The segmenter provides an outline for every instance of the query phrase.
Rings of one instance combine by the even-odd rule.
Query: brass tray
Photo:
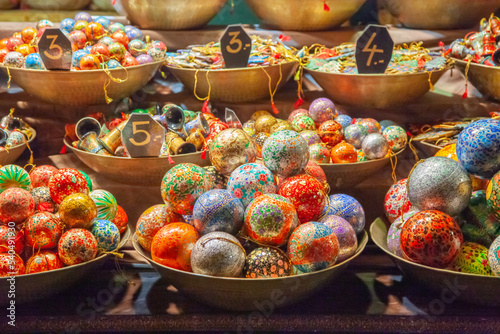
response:
[[[482,94],[484,98],[498,100],[500,100],[500,68],[496,67],[488,66],[471,62],[468,70],[467,77],[471,84]],[[456,59],[454,59],[456,67],[465,75],[465,70],[467,66],[467,61]]]

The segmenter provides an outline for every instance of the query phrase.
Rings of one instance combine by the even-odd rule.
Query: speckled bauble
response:
[[[364,210],[360,203],[354,198],[348,195],[344,194],[334,194],[329,197],[329,205],[328,202],[323,213],[329,215],[336,215],[341,217],[348,221],[357,233],[363,231],[365,224],[365,215]]]
[[[389,150],[389,145],[387,141],[384,136],[378,133],[372,133],[365,137],[362,143],[361,147],[367,159],[370,160],[384,158],[387,154]]]
[[[217,169],[213,166],[205,166],[203,168],[208,176],[209,176],[211,183],[210,189],[225,189],[227,185],[228,178],[217,171]]]
[[[12,222],[18,224],[23,222],[29,217],[34,214],[35,205],[34,200],[31,194],[26,190],[19,188],[9,188],[0,194],[0,221],[5,223]]]
[[[285,244],[293,231],[299,224],[299,220],[294,206],[289,199],[277,194],[267,194],[258,197],[250,203],[245,212],[244,230],[249,237],[258,243],[271,246],[280,246]]]
[[[343,135],[342,126],[335,121],[331,120],[322,123],[318,128],[318,133],[323,143],[324,143],[330,148],[332,148],[343,140]]]
[[[344,129],[350,125],[352,124],[352,119],[350,116],[346,115],[338,115],[334,120],[341,125]]]
[[[261,247],[254,250],[246,257],[244,269],[245,276],[248,278],[273,278],[290,276],[291,272],[291,263],[287,256],[280,250],[276,248]]]
[[[122,207],[118,205],[117,208],[117,213],[112,221],[117,227],[118,228],[120,233],[124,233],[126,231],[128,222],[128,217],[125,211]]]
[[[258,117],[255,121],[255,129],[256,133],[265,132],[270,133],[272,126],[273,126],[278,123],[277,119],[271,115],[265,115]]]
[[[363,162],[367,161],[367,159],[363,151],[360,149],[359,151],[358,149],[357,162]]]
[[[496,216],[496,218],[500,220],[500,171],[494,175],[494,176],[490,181],[487,188],[486,194],[486,198],[488,207],[492,213]]]
[[[25,274],[26,269],[25,268],[24,262],[20,256],[16,254],[13,256],[7,253],[0,253],[0,277],[5,277],[16,276]]]
[[[305,139],[305,140],[308,144],[309,145],[317,144],[321,143],[321,140],[317,132],[316,131],[306,130],[301,132],[300,133],[301,137]]]
[[[352,145],[357,149],[360,149],[363,141],[368,135],[368,131],[367,130],[363,125],[357,124],[351,124],[344,128],[344,140],[348,143]]]
[[[294,130],[293,125],[288,121],[280,121],[279,119],[278,123],[274,124],[271,128],[270,130],[270,134],[283,130]]]
[[[431,157],[422,161],[415,166],[408,179],[408,194],[411,204],[420,210],[436,210],[441,211],[451,216],[456,216],[466,208],[472,193],[472,187],[470,178],[466,170],[457,162],[451,159],[443,157]]]
[[[273,133],[266,141],[262,150],[263,161],[266,166],[272,173],[281,177],[289,177],[298,174],[306,165],[309,159],[309,148],[306,142],[297,132],[288,130],[283,130]]]
[[[464,242],[462,246],[458,255],[452,265],[452,269],[461,272],[469,273],[473,274],[491,276],[492,272],[490,266],[488,262],[488,248],[476,243],[470,242]]]
[[[34,200],[35,206],[35,211],[44,211],[48,212],[53,213],[57,212],[58,206],[50,197],[50,191],[48,187],[38,187],[31,190],[31,194]]]
[[[254,140],[255,146],[257,150],[257,158],[262,158],[262,148],[265,142],[271,134],[264,132],[259,132],[261,133],[257,133],[255,137],[253,138]]]
[[[493,242],[489,248],[488,257],[489,262],[492,272],[493,276],[500,276],[500,236],[499,235]]]
[[[56,252],[52,250],[42,250],[29,258],[26,262],[26,274],[31,274],[35,273],[48,271],[62,268],[65,267],[63,263]]]
[[[306,130],[316,131],[316,127],[314,121],[311,117],[304,115],[295,118],[292,122],[293,130],[297,131],[295,132],[300,132]]]
[[[309,146],[309,161],[312,161],[318,163],[330,163],[330,152],[326,145],[321,143],[322,144],[313,144]]]
[[[120,242],[120,233],[116,225],[109,220],[101,219],[94,219],[92,227],[91,232],[96,239],[98,247],[98,251],[101,252],[113,251],[116,250]]]
[[[387,127],[392,126],[397,126],[399,125],[395,122],[391,120],[383,120],[379,122],[380,128],[381,126],[381,131],[384,131]]]
[[[336,111],[334,103],[330,100],[326,98],[318,98],[312,102],[309,108],[309,115],[316,123],[320,124],[327,121],[334,119],[336,115]]]
[[[197,165],[189,163],[184,163],[176,165],[172,168],[164,175],[161,186],[161,192],[164,202],[171,205],[175,212],[182,215],[188,214],[192,214],[194,205],[197,199],[204,193],[210,189],[211,185],[211,180],[203,168]]]
[[[389,250],[394,254],[400,257],[404,258],[403,252],[401,248],[401,244],[400,240],[401,232],[402,228],[407,220],[416,213],[419,212],[413,209],[408,212],[394,220],[389,229],[387,237],[387,246]]]
[[[264,194],[272,193],[273,194],[277,192],[277,186],[271,171],[266,167],[256,163],[251,163],[249,164],[245,164],[237,168],[232,172],[228,182],[227,188],[234,196],[240,200],[244,208],[246,208],[252,200]]]
[[[346,220],[341,217],[334,215],[328,215],[323,217],[319,222],[325,225],[331,229],[337,237],[339,244],[339,252],[337,262],[341,262],[353,256],[356,252],[358,244],[357,239],[356,233],[350,224]]]
[[[231,191],[220,189],[214,189],[205,193],[197,200],[193,210],[194,225],[197,230],[203,235],[211,232],[220,231],[235,235],[237,234],[243,224],[244,212],[244,207],[240,200],[233,195]]]
[[[394,222],[398,217],[412,209],[412,205],[409,200],[407,194],[407,183],[408,179],[406,178],[397,182],[391,186],[386,194],[384,202],[384,208],[385,214],[390,223]]]
[[[326,175],[322,168],[316,163],[310,160],[304,169],[304,174],[306,174],[312,176],[318,180],[323,186],[326,190],[328,185]]]
[[[468,126],[459,134],[457,142],[457,155],[460,162],[465,168],[470,173],[477,176],[488,179],[492,178],[500,169],[500,159],[498,159],[500,148],[500,121],[492,119],[487,119],[474,122]]]
[[[95,203],[97,210],[97,219],[113,220],[115,216],[117,211],[117,203],[115,197],[108,191],[100,189],[91,192],[89,195]]]
[[[382,133],[382,134],[386,139],[388,141],[389,147],[393,152],[397,152],[404,148],[406,146],[408,139],[406,131],[401,127],[399,126],[388,126]]]
[[[27,190],[29,190],[31,186],[31,183],[29,175],[24,169],[16,165],[6,165],[0,168],[0,193],[4,191],[9,188],[14,187],[21,188]]]
[[[336,263],[339,253],[339,242],[334,232],[326,225],[316,222],[309,222],[299,226],[293,232],[288,243],[288,254],[293,265],[301,272],[306,273],[321,270],[332,266]]]
[[[306,116],[310,116],[309,113],[309,111],[305,109],[297,109],[293,111],[289,114],[288,120],[291,124],[295,118],[305,115]]]
[[[97,214],[97,209],[95,204],[89,196],[81,193],[78,193],[67,196],[60,205],[58,213],[61,220],[66,226],[68,228],[79,228],[90,229],[92,226],[92,220],[96,218]]]
[[[48,165],[42,165],[34,168],[30,171],[29,176],[31,183],[31,188],[44,187],[48,187],[48,186],[50,179],[58,170],[56,167]]]
[[[51,197],[57,204],[61,204],[65,197],[72,194],[79,193],[88,194],[88,189],[87,182],[85,178],[78,170],[71,168],[64,168],[57,171],[51,178],[48,186],[50,191]]]
[[[463,237],[460,228],[453,218],[445,213],[436,210],[420,211],[408,219],[404,225],[401,232],[401,247],[406,258],[414,262],[433,267],[440,268],[445,268],[449,266],[458,254],[463,241]]]
[[[0,225],[0,253],[8,252],[12,247],[13,251],[17,254],[21,254],[24,252],[25,242],[25,238],[24,229],[18,227],[13,230],[7,225]],[[14,238],[14,244],[12,244],[11,238]]]
[[[367,130],[369,134],[376,133],[380,133],[381,131],[381,127],[380,125],[375,119],[371,118],[363,118],[359,119],[356,119],[355,123],[361,125],[363,125]]]
[[[220,132],[214,139],[209,148],[210,158],[211,163],[218,171],[224,175],[230,175],[232,171],[242,164],[247,163],[255,162],[257,153],[257,150],[250,136],[244,131],[240,129],[231,128]]]
[[[305,223],[311,221],[316,221],[321,215],[324,207],[327,202],[327,195],[324,190],[323,184],[319,182],[316,178],[306,174],[300,174],[286,179],[280,187],[279,194],[280,195],[289,199],[295,207],[300,223]]]
[[[8,52],[5,56],[2,64],[6,67],[15,68],[22,68],[24,64],[24,57],[20,52],[14,51],[10,51],[12,52]]]
[[[56,247],[63,232],[63,228],[55,215],[47,212],[38,212],[31,216],[26,222],[24,226],[24,232],[27,245],[32,249],[48,249]]]
[[[149,208],[142,213],[137,222],[136,229],[136,233],[138,240],[142,247],[148,251],[151,251],[151,243],[156,233],[163,227],[169,224],[177,222],[185,222],[182,216],[174,212],[173,208],[168,204],[158,204]]]
[[[240,277],[244,267],[246,255],[244,250],[237,238],[225,232],[212,232],[201,237],[194,246],[191,256],[191,264],[194,273],[213,276],[224,277]]]
[[[92,233],[85,229],[73,228],[65,232],[61,237],[58,244],[58,254],[63,263],[67,265],[73,265],[90,261],[96,257],[98,249],[97,241],[96,240]]]
[[[331,163],[353,163],[357,162],[358,154],[356,148],[352,145],[346,142],[341,142],[333,147],[330,152]]]

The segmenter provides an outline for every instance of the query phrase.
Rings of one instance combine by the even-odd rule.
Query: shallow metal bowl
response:
[[[135,250],[142,256],[166,279],[176,288],[196,301],[215,307],[233,311],[244,311],[257,309],[263,303],[271,303],[277,307],[283,307],[307,298],[324,287],[345,270],[351,260],[357,257],[364,249],[368,241],[368,234],[363,231],[363,236],[358,242],[357,252],[350,258],[330,268],[311,273],[281,278],[257,279],[235,278],[226,278],[202,275],[170,268],[155,262],[151,259],[150,253],[144,250],[140,245],[135,234],[132,238]],[[286,297],[278,306],[273,301],[277,295]]]
[[[159,30],[185,30],[200,27],[208,23],[221,9],[228,0],[185,0],[181,1],[177,0],[117,0],[114,6],[119,13],[126,16],[130,20],[132,24],[144,29]]]
[[[400,22],[406,27],[417,29],[428,29],[432,30],[441,29],[451,29],[468,28],[479,24],[480,20],[485,17],[489,17],[490,14],[500,7],[500,0],[452,0],[448,1],[438,0],[426,0],[422,1],[408,0],[381,0],[381,4]]]
[[[27,147],[26,143],[24,143],[10,148],[8,152],[4,150],[0,152],[0,165],[5,165],[14,163],[24,151]],[[31,129],[33,136],[29,139],[28,144],[28,145],[32,143],[36,136],[36,131],[33,129]]]
[[[124,79],[128,77],[126,81],[119,83],[115,82],[108,77],[104,70],[72,71],[55,71],[9,68],[9,70],[12,80],[28,93],[48,103],[69,106],[67,105],[76,106],[102,104],[106,104],[104,88],[105,83],[110,82],[106,89],[108,96],[113,99],[120,99],[128,96],[143,87],[153,76],[163,63],[163,61],[160,61],[151,63],[129,67],[122,69],[110,69],[109,72],[115,78]],[[5,74],[7,74],[7,68],[0,67]]]
[[[90,4],[91,0],[23,0],[24,4],[28,5],[31,9],[48,10],[78,10],[83,9]]]
[[[112,180],[122,183],[135,185],[154,186],[160,186],[162,179],[166,172],[179,163],[192,163],[203,167],[210,165],[210,161],[208,151],[205,159],[201,159],[201,152],[191,153],[171,156],[175,164],[169,164],[167,157],[133,158],[98,155],[75,148],[65,138],[64,143],[83,163],[96,172]]]
[[[207,76],[207,70],[202,69],[198,70],[168,66],[173,75],[190,90],[196,93],[200,97],[207,97],[209,90],[209,86],[211,86],[210,100],[218,102],[227,102],[231,103],[250,102],[267,98],[270,98],[269,85],[269,76],[271,79],[271,87],[273,92],[279,80],[278,90],[292,77],[299,63],[295,62],[288,62],[283,64],[259,67],[232,69],[209,70]],[[197,78],[196,91],[195,90],[195,74]]]
[[[249,5],[259,18],[268,26],[284,30],[309,31],[330,29],[339,26],[346,21],[359,10],[365,0],[326,0],[325,3],[329,6],[330,10],[326,11],[322,2],[317,0],[246,0]]]
[[[335,103],[359,107],[381,109],[393,107],[402,105],[417,99],[422,96],[430,90],[429,79],[429,73],[395,74],[351,74],[331,73],[307,69],[306,70],[328,95],[332,97]],[[431,81],[434,85],[447,69],[437,71],[433,71],[431,75]]]
[[[91,261],[50,271],[23,275],[19,276],[15,276],[15,300],[16,304],[31,302],[56,294],[66,289],[74,284],[91,272],[103,265],[107,258],[115,255],[107,254],[102,254]],[[7,297],[6,289],[11,284],[7,281],[8,277],[1,277],[0,282],[2,296],[0,299],[0,305],[6,305],[9,301]],[[121,236],[121,240],[116,251],[117,251],[126,244],[132,234],[129,226]]]
[[[500,291],[500,277],[478,275],[434,268],[415,263],[399,257],[391,253],[387,246],[387,237],[388,231],[386,223],[383,219],[379,218],[372,223],[370,230],[371,237],[375,244],[391,257],[397,267],[401,270],[403,274],[437,292],[442,292],[445,288],[449,288],[446,283],[456,286],[464,286],[465,288],[460,290],[457,298],[464,301],[483,305],[500,306],[500,298],[498,298]]]
[[[468,70],[467,77],[471,84],[482,94],[484,98],[500,100],[500,68],[496,67],[488,66],[471,62]],[[467,61],[455,59],[455,65],[465,76],[465,70],[467,65]]]

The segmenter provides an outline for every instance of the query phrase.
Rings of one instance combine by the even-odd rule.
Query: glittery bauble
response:
[[[306,165],[309,159],[309,148],[305,140],[296,132],[288,130],[283,130],[274,133],[267,139],[263,147],[262,152],[263,160],[266,166],[272,173],[281,177],[289,177],[300,173]]]
[[[294,128],[292,124],[288,121],[277,121],[279,122],[275,124],[271,127],[270,132],[270,134],[283,130],[294,130]]]
[[[113,33],[119,30],[125,31],[125,29],[124,25],[118,22],[112,22],[108,27],[109,32]]]
[[[420,211],[408,219],[404,225],[401,232],[401,247],[406,258],[414,262],[433,267],[440,268],[445,268],[449,266],[458,254],[463,241],[463,237],[460,228],[453,218],[446,214],[436,210]]]
[[[297,117],[305,115],[305,116],[309,116],[309,111],[305,109],[297,109],[293,111],[292,111],[289,116],[288,119],[289,122],[293,122],[293,120]]]
[[[33,249],[48,249],[56,247],[59,240],[63,232],[63,227],[55,216],[56,215],[46,212],[38,212],[31,216],[26,222],[24,228],[26,242],[29,247]]]
[[[209,177],[211,181],[211,184],[210,189],[226,189],[228,178],[217,171],[217,169],[213,166],[205,166],[203,168]]]
[[[92,199],[87,195],[80,193],[72,194],[66,197],[60,205],[58,213],[61,220],[68,228],[79,228],[90,229],[92,226],[92,220],[96,218],[97,212],[96,206]]]
[[[488,257],[490,267],[492,271],[493,276],[500,276],[500,236],[493,241],[493,242],[489,248]]]
[[[362,125],[358,124],[352,124],[344,128],[344,140],[348,143],[352,145],[357,149],[360,149],[362,145],[363,140],[368,136],[368,132],[366,128]]]
[[[381,131],[384,131],[387,127],[392,126],[397,126],[399,125],[395,122],[390,120],[382,120],[384,121],[380,121],[379,123]]]
[[[325,173],[321,167],[316,163],[315,162],[310,160],[304,169],[304,173],[308,175],[312,176],[315,178],[326,188],[327,182],[327,178]]]
[[[488,263],[488,248],[476,243],[468,242],[464,242],[462,246],[458,255],[452,265],[452,269],[461,272],[482,275],[491,276],[492,272],[489,264]]]
[[[25,238],[24,229],[15,227],[13,229],[7,225],[0,225],[0,253],[7,253],[11,248],[17,254],[21,254],[24,252],[25,242]],[[12,242],[12,237],[14,244]]]
[[[330,100],[326,98],[318,98],[312,102],[309,108],[309,112],[310,116],[316,123],[320,124],[327,121],[334,119],[336,115],[336,111],[334,103]]]
[[[332,266],[336,263],[339,253],[339,242],[334,232],[326,225],[316,222],[309,222],[299,226],[293,232],[288,243],[288,254],[293,265],[301,272],[306,273],[321,270]]]
[[[436,210],[441,211],[451,216],[456,216],[466,208],[472,193],[472,188],[471,181],[467,172],[459,163],[451,159],[443,157],[430,157],[415,166],[408,179],[408,194],[411,204],[420,210]]]
[[[116,225],[111,222],[111,221],[103,219],[94,219],[92,227],[91,232],[96,239],[98,246],[98,251],[101,252],[112,251],[116,250],[120,242],[120,233]]]
[[[89,22],[82,20],[76,20],[75,23],[74,30],[79,31],[83,31],[81,32],[85,33],[85,29]]]
[[[169,205],[159,204],[149,208],[142,213],[137,222],[136,229],[136,233],[138,240],[142,247],[148,251],[151,251],[151,243],[155,235],[160,229],[169,224],[177,222],[185,222],[182,216],[174,212],[173,208]]]
[[[19,52],[15,51],[11,51],[6,54],[4,58],[3,65],[3,66],[7,67],[16,68],[22,68],[24,64],[24,56]]]
[[[211,232],[220,231],[235,235],[239,232],[243,224],[244,212],[244,208],[240,200],[233,195],[229,190],[219,189],[214,189],[205,193],[197,200],[193,210],[194,225],[201,235],[204,235]]]
[[[13,222],[16,224],[22,223],[34,213],[35,204],[32,195],[26,190],[19,188],[9,188],[0,194],[0,221],[6,223]]]
[[[66,196],[77,193],[88,194],[88,189],[87,182],[85,178],[78,170],[71,168],[63,168],[54,173],[49,182],[48,186],[50,190],[51,197],[58,205],[62,202]]]
[[[25,27],[21,32],[21,37],[24,43],[29,44],[31,43],[36,36],[37,32],[37,29],[33,27]]]
[[[329,148],[333,148],[337,144],[341,142],[343,138],[342,127],[340,124],[332,120],[322,123],[318,128],[318,133],[323,143],[325,143]]]
[[[15,254],[13,256],[8,253],[0,253],[0,277],[7,277],[21,275],[25,274],[26,269],[24,263],[22,259],[19,255]]]
[[[305,131],[303,130],[308,130],[315,131],[316,127],[314,121],[311,117],[304,115],[295,118],[292,122],[293,129],[298,132]]]
[[[305,223],[311,221],[316,221],[321,215],[324,207],[327,202],[327,195],[324,190],[323,184],[313,177],[305,174],[300,174],[286,179],[281,186],[278,194],[289,199],[295,207],[300,223]]]
[[[72,43],[73,45],[79,49],[83,49],[84,48],[86,43],[87,43],[87,39],[85,34],[83,31],[79,30],[75,30],[70,33],[68,38]]]
[[[217,168],[218,171],[224,175],[230,175],[233,170],[245,163],[250,163],[256,160],[257,151],[256,147],[251,138],[246,132],[241,129],[230,128],[219,133],[214,139],[209,148],[210,160],[213,166]]]
[[[16,165],[6,165],[0,168],[0,193],[4,191],[9,188],[14,187],[21,188],[27,190],[29,190],[31,186],[31,183],[29,175],[24,169]]]
[[[330,152],[331,163],[353,163],[357,161],[358,154],[356,148],[352,145],[346,142],[341,142],[333,147]]]
[[[326,210],[324,210],[324,213],[330,215],[336,215],[341,217],[348,221],[357,233],[363,231],[365,224],[365,215],[364,210],[360,203],[354,198],[348,195],[344,194],[334,194],[329,197],[330,203],[325,206]]]
[[[97,219],[113,220],[116,214],[117,210],[117,203],[115,197],[108,191],[99,189],[92,191],[89,195],[95,203],[97,210]]]
[[[146,54],[144,54],[136,57],[137,63],[140,65],[153,62],[153,58],[150,56]]]
[[[94,55],[98,58],[101,63],[103,63],[107,62],[110,58],[110,52],[107,46],[103,44],[99,43],[92,46],[90,53]]]
[[[96,22],[90,22],[85,28],[85,33],[88,40],[89,41],[96,41],[100,39],[104,36],[105,32],[104,28],[100,23]]]
[[[369,160],[384,158],[389,150],[389,145],[387,141],[384,136],[378,133],[372,133],[365,137],[362,143],[362,149],[365,154],[366,158]]]
[[[77,51],[73,53],[72,62],[72,66],[74,67],[78,67],[78,69],[80,65],[80,61],[82,57],[89,54],[89,52],[85,50],[81,49],[82,50],[77,50]]]
[[[277,192],[277,187],[273,175],[269,169],[259,164],[253,163],[245,164],[239,167],[232,172],[228,182],[227,188],[235,197],[239,199],[246,209],[252,200],[264,194],[272,193],[273,194]]]
[[[128,221],[128,217],[125,211],[122,207],[118,205],[117,208],[117,213],[112,221],[117,227],[118,228],[120,233],[124,233],[127,228]]]
[[[319,222],[327,226],[334,232],[337,237],[339,244],[339,252],[337,262],[341,262],[351,257],[355,254],[358,245],[356,233],[350,224],[346,220],[341,217],[334,215],[328,215],[323,217]]]
[[[60,23],[60,28],[66,32],[69,33],[73,30],[76,21],[74,19],[68,18],[64,18]],[[36,33],[35,34],[36,36]]]
[[[44,65],[42,60],[39,54],[37,53],[32,53],[28,55],[27,55],[25,59],[25,63],[24,65],[26,69],[44,69]]]
[[[361,119],[357,119],[356,122],[357,124],[365,126],[369,134],[376,133],[381,133],[381,127],[379,123],[374,119],[370,118],[363,118]]]
[[[398,217],[412,209],[413,207],[408,198],[406,188],[408,179],[405,178],[397,182],[391,186],[386,194],[384,202],[384,208],[385,214],[390,223],[394,222]]]
[[[126,49],[121,43],[115,42],[108,46],[108,48],[110,52],[110,58],[119,61],[123,61],[121,60],[125,57],[126,51]]]
[[[309,161],[313,161],[314,162],[323,164],[330,163],[330,152],[326,146],[327,145],[320,143],[322,144],[313,144],[309,146]]]
[[[130,40],[134,39],[143,38],[143,34],[141,30],[135,27],[131,27],[130,29],[125,31],[127,36],[129,39]]]
[[[257,151],[257,158],[262,158],[262,148],[265,142],[270,135],[269,133],[263,132],[259,132],[261,133],[257,133],[255,137],[253,138]]]
[[[417,212],[414,208],[407,213],[402,216],[398,217],[391,225],[388,232],[387,239],[387,248],[394,254],[402,258],[404,258],[403,252],[401,248],[401,244],[400,240],[401,232],[402,228],[407,220]]]
[[[82,70],[92,70],[99,69],[100,67],[101,62],[98,57],[92,54],[87,54],[89,55],[84,55],[80,60],[79,68]]]
[[[93,235],[88,230],[76,228],[72,228],[65,232],[61,237],[58,244],[58,254],[63,263],[67,265],[73,265],[90,261],[96,257],[98,249],[97,241]]]
[[[31,188],[43,187],[47,187],[51,178],[53,174],[55,174],[58,170],[56,167],[48,165],[42,165],[34,168],[30,171],[29,176],[29,177],[31,181]]]
[[[248,278],[273,278],[290,276],[291,272],[291,263],[287,256],[279,249],[265,247],[261,247],[254,250],[246,257],[244,269],[245,276]]]
[[[88,22],[92,22],[92,17],[89,13],[85,12],[79,12],[75,15],[74,19],[75,21],[79,21],[82,20]]]
[[[255,120],[255,129],[256,133],[265,132],[270,133],[271,127],[278,123],[277,119],[271,115],[264,115],[262,116],[261,116]]]
[[[50,197],[50,191],[48,187],[39,187],[31,190],[31,194],[34,200],[35,204],[35,211],[44,211],[52,213],[56,213],[58,206]]]
[[[486,193],[487,205],[490,210],[496,217],[496,218],[500,220],[500,171],[494,175],[494,176],[490,181]]]
[[[48,271],[62,268],[65,267],[63,263],[56,252],[52,250],[43,250],[30,257],[26,262],[26,274],[31,274],[35,273]]]
[[[191,258],[191,264],[194,273],[213,276],[224,277],[241,277],[245,262],[245,251],[236,237],[224,232],[212,232],[201,237],[196,243],[192,251]]]
[[[128,45],[128,50],[132,56],[136,57],[141,54],[146,54],[146,43],[141,40],[137,39],[134,39],[130,41]]]
[[[301,137],[305,139],[309,146],[310,145],[317,144],[321,143],[321,140],[317,132],[316,131],[306,130],[300,132]]]
[[[299,224],[299,220],[294,206],[289,199],[279,195],[273,194],[268,194],[257,197],[250,203],[245,212],[245,217],[244,228],[247,235],[253,240],[261,244],[272,246],[280,246],[285,244],[293,231]]]
[[[393,152],[397,152],[404,148],[406,146],[408,139],[406,132],[402,127],[398,126],[389,126],[382,133],[388,142],[390,148]]]
[[[487,119],[474,122],[465,128],[459,135],[457,142],[457,155],[460,162],[469,173],[484,178],[491,179],[500,169],[500,159],[497,158],[500,151],[500,121],[492,119]]]
[[[352,124],[352,119],[350,116],[346,115],[338,115],[334,120],[341,125],[344,129],[350,125]]]
[[[162,50],[158,48],[149,48],[147,51],[147,55],[149,55],[153,60],[154,61],[159,61],[164,59],[165,57],[165,51]]]

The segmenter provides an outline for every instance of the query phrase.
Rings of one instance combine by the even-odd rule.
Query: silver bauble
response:
[[[386,139],[382,134],[376,133],[372,133],[365,137],[362,143],[362,149],[365,154],[366,158],[369,160],[379,159],[385,157],[389,149],[389,145]]]

